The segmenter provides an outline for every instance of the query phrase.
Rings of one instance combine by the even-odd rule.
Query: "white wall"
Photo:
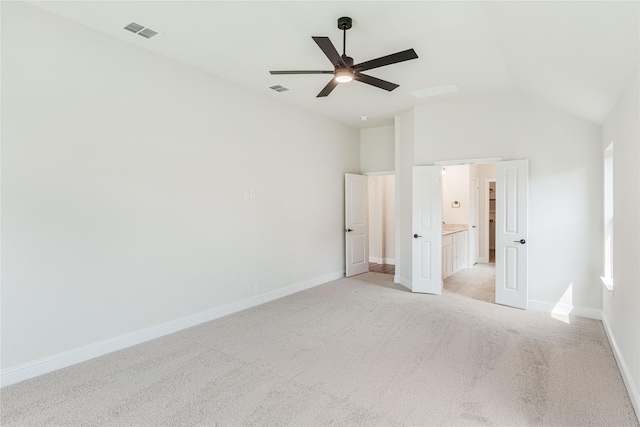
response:
[[[403,113],[394,119],[395,133],[395,163],[396,195],[396,264],[394,281],[401,284],[411,290],[412,266],[412,177],[412,169],[415,164],[415,138],[416,130],[414,108]]]
[[[369,202],[370,262],[395,264],[395,175],[376,175],[369,177]],[[391,172],[395,171],[395,129],[393,125],[360,130],[360,144],[361,172],[366,174],[370,173]]]
[[[470,170],[468,165],[459,165],[457,166],[445,166],[442,178],[442,220],[447,224],[469,224],[470,214]],[[457,206],[453,202],[458,202]]]
[[[344,172],[359,173],[359,131],[287,105],[179,63],[112,38],[20,2],[2,2],[2,365],[3,369],[248,298],[258,294],[313,279],[339,274],[344,270]],[[244,190],[255,190],[256,200],[244,200]]]
[[[600,276],[602,182],[601,177],[601,127],[514,94],[502,94],[447,101],[415,108],[415,164],[432,164],[436,161],[473,158],[502,157],[506,160],[524,158],[529,159],[529,299],[554,303],[558,302],[599,310],[601,306]]]
[[[372,176],[368,177],[369,201],[369,261],[381,264],[395,264],[395,175],[384,175],[382,176]]]
[[[640,110],[639,106],[640,92],[639,82],[640,74],[636,71],[626,86],[621,96],[612,110],[603,127],[602,138],[602,153],[610,143],[614,141],[613,166],[614,229],[613,248],[613,272],[614,286],[613,293],[603,289],[603,304],[605,324],[611,337],[633,402],[637,413],[640,414],[640,243]]]
[[[364,129],[360,131],[361,150],[361,173],[382,172],[389,172],[395,170],[395,133],[394,126],[383,126],[374,128]]]

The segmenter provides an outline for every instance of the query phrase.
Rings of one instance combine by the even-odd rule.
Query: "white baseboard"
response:
[[[344,277],[344,272],[340,271],[285,287],[217,308],[211,309],[178,319],[109,339],[12,367],[0,370],[0,387],[7,386],[110,353],[179,331],[209,321],[253,307]]]
[[[634,384],[633,379],[625,360],[620,351],[614,336],[607,321],[606,316],[602,316],[602,323],[615,357],[620,372],[628,392],[631,401],[638,419],[640,419],[640,393],[638,389],[639,384]]]
[[[378,264],[395,265],[395,259],[389,258],[369,257],[369,262],[375,263]]]
[[[533,300],[529,299],[528,302],[528,309],[536,311],[540,311],[563,315],[571,315],[591,319],[602,320],[602,311],[599,309],[579,307],[567,304],[555,303],[545,301]]]

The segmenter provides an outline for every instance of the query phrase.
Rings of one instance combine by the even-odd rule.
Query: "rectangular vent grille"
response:
[[[148,28],[146,28],[141,31],[137,34],[139,35],[146,38],[150,38],[158,34],[159,33],[155,31]]]
[[[141,36],[148,39],[160,33],[149,28],[143,26],[134,22],[132,22],[123,28],[126,30],[132,32]]]
[[[280,85],[274,85],[269,88],[278,92],[285,92],[289,90],[289,89]]]
[[[144,28],[143,26],[133,22],[123,28],[134,33],[137,33]]]

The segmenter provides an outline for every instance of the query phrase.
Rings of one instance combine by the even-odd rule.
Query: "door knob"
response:
[[[517,243],[524,244],[526,243],[525,239],[521,239],[513,242]]]
[[[354,230],[348,228],[344,230],[346,231],[344,232],[350,232]]]
[[[414,233],[413,237],[416,238],[423,237],[421,235],[415,234]]]
[[[473,225],[472,228],[476,228],[476,225]]]

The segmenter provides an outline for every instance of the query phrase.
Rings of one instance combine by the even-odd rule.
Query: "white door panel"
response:
[[[442,230],[441,217],[441,168],[437,166],[416,166],[413,170],[413,206],[412,219],[413,227],[412,262],[412,292],[440,294],[442,290],[442,270],[441,235]]]
[[[348,277],[369,271],[368,264],[369,255],[368,220],[368,202],[367,191],[368,185],[366,176],[350,174],[345,174],[345,235],[346,277]]]
[[[527,248],[528,218],[528,160],[517,160],[513,161],[497,162],[496,168],[496,303],[519,308],[526,309],[528,304],[527,262],[528,254]]]

